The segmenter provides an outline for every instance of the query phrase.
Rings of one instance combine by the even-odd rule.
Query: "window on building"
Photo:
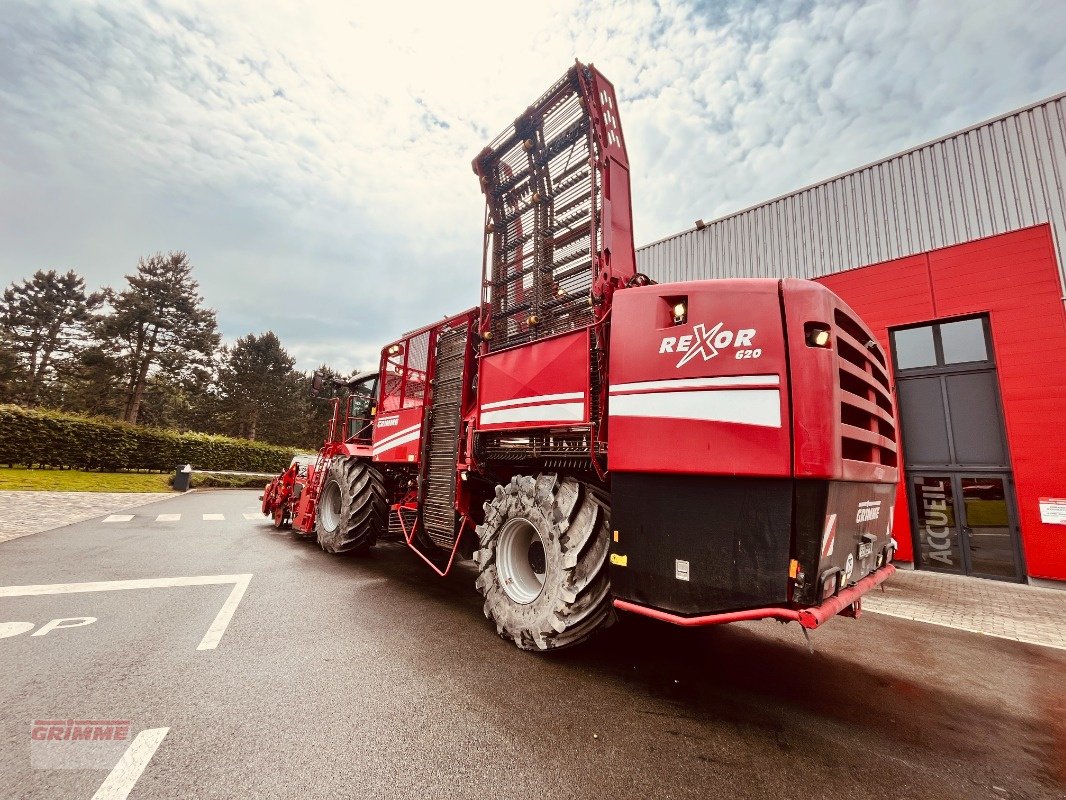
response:
[[[974,318],[939,324],[943,350],[943,359],[945,364],[988,361],[988,357],[983,318]]]
[[[891,334],[894,359],[896,370],[903,372],[946,367],[968,367],[992,361],[987,315],[893,330]]]
[[[922,327],[899,330],[893,334],[897,369],[906,369],[933,366],[937,364],[933,326],[922,326]]]

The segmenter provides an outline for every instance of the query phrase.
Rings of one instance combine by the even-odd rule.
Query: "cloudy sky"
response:
[[[469,162],[485,144],[578,58],[595,63],[618,88],[632,170],[637,246],[851,168],[1066,89],[1066,1],[940,0],[707,2],[560,0],[509,2],[276,3],[263,0],[94,3],[0,0],[0,283],[5,285],[40,268],[77,269],[94,285],[119,284],[141,254],[178,248],[189,252],[208,304],[215,308],[226,340],[272,328],[306,369],[325,361],[341,369],[370,366],[382,344],[405,330],[476,304],[481,257],[482,200]]]

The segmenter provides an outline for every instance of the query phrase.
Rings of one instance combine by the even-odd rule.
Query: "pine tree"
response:
[[[260,424],[265,421],[269,423],[275,437],[297,421],[294,417],[294,360],[282,347],[279,339],[271,330],[259,336],[250,334],[238,340],[228,351],[221,381],[224,394],[228,399],[238,427],[239,435],[255,440],[260,431]],[[277,424],[280,420],[282,426],[279,432]]]
[[[94,341],[79,352],[63,369],[60,376],[62,387],[58,398],[53,404],[57,407],[65,410],[102,416],[113,416],[120,413],[122,405],[122,375],[123,367],[121,361],[102,344]]]
[[[198,283],[191,277],[192,267],[186,253],[179,251],[140,258],[134,274],[126,276],[128,288],[120,293],[110,292],[108,298],[113,311],[102,320],[101,335],[118,355],[122,368],[124,392],[122,419],[133,424],[138,421],[150,376],[157,373],[169,381],[180,382],[198,368],[206,368],[219,341],[214,310],[203,308]]]
[[[11,340],[7,334],[0,330],[0,402],[6,403],[11,402],[15,399],[20,372],[17,357]]]
[[[36,404],[59,368],[71,360],[86,343],[94,311],[102,304],[103,294],[87,294],[84,279],[72,270],[64,274],[51,270],[38,270],[32,277],[19,283],[12,283],[4,292],[0,308],[0,324],[11,349],[18,373],[14,380],[14,396],[31,406]]]

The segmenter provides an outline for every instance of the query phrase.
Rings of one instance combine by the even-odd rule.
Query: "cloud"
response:
[[[8,3],[0,41],[0,280],[7,283],[42,267],[77,267],[93,283],[117,283],[144,252],[185,248],[228,339],[273,328],[306,369],[324,360],[344,369],[370,366],[381,344],[402,332],[478,302],[482,205],[469,160],[577,57],[594,61],[617,86],[632,167],[637,244],[681,230],[699,216],[708,220],[1064,89],[1066,6],[1059,2],[968,4],[929,2],[594,2],[559,0],[509,9],[497,3],[332,5],[175,0],[135,7],[116,3]]]

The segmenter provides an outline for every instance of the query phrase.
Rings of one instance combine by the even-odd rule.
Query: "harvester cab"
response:
[[[344,425],[345,441],[351,443],[370,444],[373,432],[373,425],[377,410],[377,397],[378,373],[375,372],[354,377],[346,383],[348,394],[345,404],[345,420]]]

